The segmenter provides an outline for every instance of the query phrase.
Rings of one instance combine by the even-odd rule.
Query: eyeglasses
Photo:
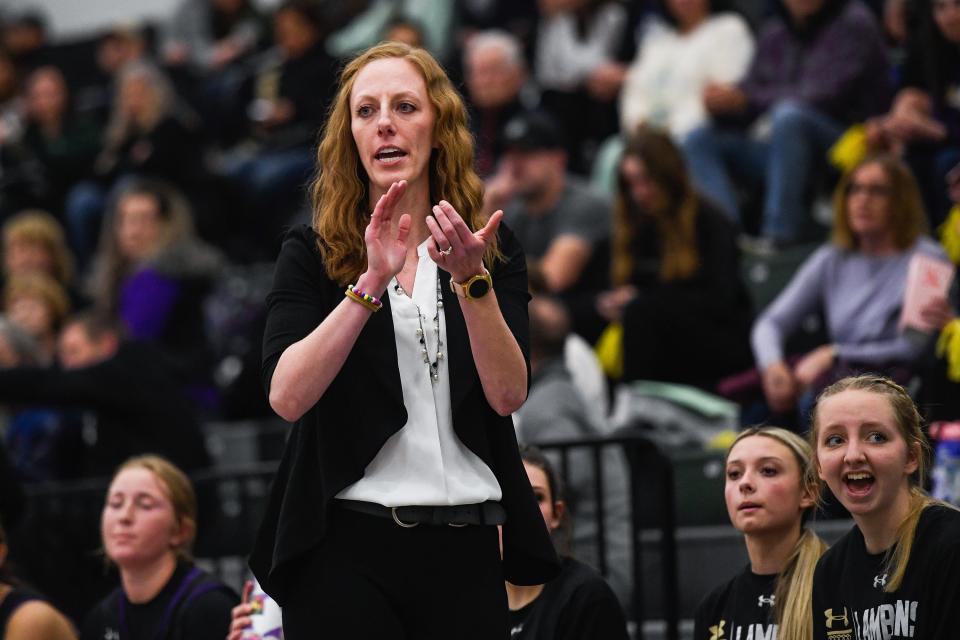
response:
[[[862,183],[850,182],[847,187],[846,192],[849,197],[859,193],[863,193],[872,197],[886,197],[890,195],[891,191],[890,186],[879,184]]]
[[[934,11],[946,11],[949,7],[960,8],[960,0],[933,0],[932,5]]]

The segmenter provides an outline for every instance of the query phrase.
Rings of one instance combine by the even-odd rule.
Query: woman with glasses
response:
[[[816,392],[846,372],[866,368],[904,380],[928,343],[904,333],[898,326],[910,259],[918,252],[945,260],[942,248],[926,236],[926,219],[916,182],[907,167],[894,156],[882,155],[866,159],[843,178],[835,194],[835,214],[832,241],[815,251],[798,270],[791,281],[754,324],[751,338],[755,359],[761,372],[764,393],[771,412],[782,415],[798,406],[807,408]],[[788,361],[785,343],[807,317],[819,311],[824,317],[828,342],[804,354],[795,362]]]

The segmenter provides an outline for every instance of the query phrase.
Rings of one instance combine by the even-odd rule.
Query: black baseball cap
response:
[[[506,148],[515,148],[529,151],[540,150],[550,150],[563,148],[563,137],[559,126],[553,117],[544,111],[525,111],[517,114],[506,123],[503,130],[503,143]]]

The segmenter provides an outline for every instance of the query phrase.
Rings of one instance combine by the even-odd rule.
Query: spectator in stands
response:
[[[20,143],[23,131],[23,119],[24,103],[21,84],[13,57],[0,47],[0,197],[0,220],[24,208],[41,205],[43,190],[39,168],[31,160]]]
[[[781,15],[770,19],[761,31],[753,63],[742,83],[707,85],[703,101],[714,122],[692,132],[685,140],[684,147],[696,185],[734,219],[742,223],[734,175],[765,186],[760,234],[773,246],[800,242],[809,236],[809,206],[816,176],[826,167],[825,153],[849,125],[883,111],[888,103],[890,87],[886,46],[875,16],[858,0],[782,0]]]
[[[42,14],[35,12],[26,12],[3,24],[0,40],[0,47],[6,50],[13,56],[19,73],[24,77],[40,66],[49,65],[49,56],[48,35],[46,21]]]
[[[942,249],[925,235],[927,225],[917,185],[907,166],[893,156],[869,157],[839,182],[834,199],[834,220],[832,241],[809,256],[787,286],[758,319],[751,333],[756,363],[762,373],[763,388],[769,408],[777,414],[791,410],[800,399],[804,414],[818,391],[847,372],[863,368],[886,371],[899,380],[906,381],[928,342],[902,332],[898,326],[908,267],[912,255],[919,253],[946,259]],[[805,317],[814,312],[822,312],[829,343],[814,349],[792,364],[783,346]]]
[[[70,311],[70,304],[66,291],[54,278],[42,272],[32,272],[13,276],[5,283],[3,305],[4,311],[11,322],[29,334],[36,343],[39,351],[39,361],[46,365],[53,361],[59,332]]]
[[[137,177],[150,177],[168,180],[189,194],[197,193],[204,176],[193,116],[180,105],[170,81],[157,67],[146,61],[134,61],[121,69],[116,80],[117,93],[105,134],[104,147],[93,165],[97,175],[97,184],[86,183],[72,196],[70,206],[66,211],[67,223],[75,240],[91,241],[96,238],[95,229],[99,228],[111,191],[122,187],[124,181]],[[79,262],[86,265],[95,247],[76,244],[74,248]]]
[[[960,159],[960,104],[957,100],[960,75],[960,6],[951,0],[932,0],[924,9],[915,31],[909,41],[903,71],[902,88],[897,94],[890,112],[867,122],[868,140],[872,147],[906,152],[906,157],[920,183],[932,226],[937,226],[946,216],[949,205],[946,191],[943,187],[946,174]]]
[[[121,461],[132,455],[149,451],[160,452],[187,470],[203,469],[209,462],[193,405],[186,400],[180,379],[176,377],[164,356],[145,343],[123,341],[121,328],[116,321],[96,313],[86,312],[68,321],[61,334],[58,346],[60,368],[43,368],[26,365],[0,370],[0,401],[25,406],[75,407],[92,411],[94,419],[85,428],[84,441],[90,449],[74,453],[83,460],[83,474],[93,476],[108,474]]]
[[[72,107],[69,90],[62,72],[57,67],[45,66],[35,70],[26,81],[23,144],[40,164],[45,190],[45,203],[49,209],[58,213],[63,211],[71,190],[77,182],[92,177],[92,164],[100,149],[100,131],[94,123],[77,116]]]
[[[203,76],[221,71],[233,63],[254,52],[264,35],[265,21],[258,11],[254,3],[249,0],[181,0],[171,20],[165,27],[161,44],[161,59],[164,64],[173,67],[188,66]]]
[[[652,13],[642,27],[641,45],[634,60],[628,68],[620,98],[620,121],[622,134],[629,135],[641,122],[667,130],[678,142],[693,130],[708,123],[709,115],[703,100],[703,92],[707,85],[734,84],[741,80],[753,58],[755,42],[747,22],[736,12],[718,10],[724,3],[720,0],[665,0],[662,12]]]
[[[199,172],[199,155],[196,140],[195,119],[180,105],[170,81],[158,68],[147,62],[137,61],[123,66],[117,77],[117,93],[106,131],[104,148],[96,163],[96,168],[101,178],[110,182],[128,175],[150,176],[167,179],[184,188],[194,182]]]
[[[812,462],[812,449],[800,436],[781,428],[763,425],[742,431],[728,450],[726,458],[725,502],[731,523],[744,537],[750,564],[736,576],[707,595],[697,608],[694,627],[694,638],[720,637],[776,637],[782,640],[813,640],[810,605],[814,570],[827,545],[805,524],[817,501],[817,480]]]
[[[146,60],[148,47],[141,28],[131,25],[115,25],[102,35],[97,44],[95,52],[96,75],[84,86],[76,89],[76,103],[79,112],[94,119],[98,126],[104,126],[109,118],[111,106],[116,92],[115,81],[121,69],[129,63]]]
[[[161,61],[182,96],[198,111],[204,123],[203,131],[211,142],[219,142],[220,127],[224,120],[234,116],[233,112],[243,108],[236,103],[238,89],[249,75],[252,58],[267,39],[269,20],[252,0],[181,0],[172,17],[164,26],[159,47]]]
[[[627,31],[627,11],[621,3],[609,0],[537,0],[540,14],[533,57],[534,78],[542,89],[543,106],[557,118],[567,136],[566,143],[571,168],[575,171],[585,172],[597,144],[617,131],[616,98],[621,88],[626,67],[616,60]]]
[[[565,360],[565,349],[569,332],[569,321],[565,308],[556,300],[539,294],[530,302],[531,386],[527,400],[514,416],[519,441],[530,444],[545,444],[551,441],[602,436],[609,430],[602,422],[607,418],[591,411]],[[605,448],[602,453],[606,554],[608,580],[622,603],[629,602],[631,590],[628,473],[620,448]],[[569,475],[565,480],[567,499],[566,515],[572,522],[572,550],[575,557],[598,567],[597,526],[598,498],[595,493],[593,457],[587,449],[571,452],[569,459]]]
[[[3,410],[1,431],[8,454],[8,463],[18,479],[31,482],[58,480],[78,476],[77,452],[83,444],[78,441],[80,423],[78,414],[41,406],[20,406],[14,398]],[[0,368],[40,365],[40,353],[35,340],[26,332],[0,315]]]
[[[105,556],[120,572],[120,586],[100,602],[87,616],[82,628],[81,640],[101,640],[108,637],[135,638],[176,638],[180,640],[205,640],[224,637],[230,627],[230,611],[238,601],[237,594],[215,577],[205,572],[194,564],[191,553],[197,525],[197,499],[189,478],[167,460],[153,455],[130,458],[118,468],[108,489],[101,517],[100,531]]]
[[[609,262],[612,288],[593,297],[593,315],[605,322],[623,323],[623,378],[657,380],[711,387],[723,376],[750,365],[749,336],[751,314],[749,298],[740,273],[734,227],[710,202],[698,196],[689,179],[682,154],[666,133],[642,126],[628,141],[619,167],[619,181]]]
[[[507,122],[503,134],[506,150],[498,172],[488,181],[484,206],[487,211],[503,208],[506,220],[523,246],[531,273],[531,279],[542,278],[548,291],[558,293],[571,289],[577,285],[597,243],[609,235],[610,205],[603,196],[592,191],[586,182],[567,173],[567,156],[558,124],[551,116],[542,112],[522,112]]]
[[[547,527],[553,534],[561,555],[561,573],[552,581],[544,585],[520,586],[507,582],[507,594],[510,613],[510,639],[515,640],[559,640],[563,638],[602,638],[612,640],[627,639],[626,622],[623,612],[613,592],[604,579],[591,567],[565,551],[563,541],[557,539],[563,535],[569,514],[564,498],[564,489],[547,457],[535,447],[522,447],[521,452],[525,469]]]
[[[68,619],[41,596],[20,583],[5,564],[8,551],[6,533],[0,521],[0,636],[4,640],[76,640],[77,636],[76,631]]]
[[[255,237],[263,237],[265,228],[274,235],[278,225],[283,224],[293,209],[304,204],[304,187],[315,162],[315,140],[335,88],[336,62],[325,52],[323,38],[326,26],[319,8],[301,0],[292,0],[281,4],[274,16],[275,51],[262,59],[262,65],[241,91],[238,111],[246,116],[240,127],[243,132],[240,145],[226,154],[221,170],[242,193],[241,210],[245,208]]]
[[[151,180],[130,181],[118,194],[114,206],[105,220],[92,282],[92,299],[99,309],[122,320],[131,338],[153,342],[178,364],[184,374],[200,385],[208,378],[211,364],[203,314],[203,301],[225,263],[221,254],[198,238],[194,234],[189,206],[182,194],[170,185]]]
[[[333,7],[337,5],[349,7],[346,11],[326,7],[322,8],[328,15],[340,13],[340,28],[327,39],[326,46],[331,55],[340,58],[347,58],[384,39],[394,21],[403,20],[419,25],[423,38],[423,47],[440,60],[446,60],[450,52],[455,17],[459,8],[458,3],[452,3],[447,0],[348,0],[338,3],[324,3]],[[342,16],[349,13],[349,19],[344,23]]]
[[[67,293],[74,308],[82,306],[81,300],[74,287],[74,260],[66,241],[63,229],[59,222],[49,213],[38,210],[26,210],[19,213],[8,220],[2,228],[3,274],[5,279],[18,275],[39,272],[52,277]]]
[[[504,31],[493,30],[474,34],[467,42],[464,49],[463,61],[468,101],[471,107],[471,125],[476,143],[476,161],[478,174],[482,177],[490,176],[494,171],[504,151],[503,130],[506,123],[523,108],[521,104],[521,91],[527,82],[527,69],[521,42],[514,36]]]

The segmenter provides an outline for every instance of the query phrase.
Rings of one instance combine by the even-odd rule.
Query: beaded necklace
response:
[[[428,365],[428,371],[432,384],[439,381],[439,362],[445,358],[442,350],[443,344],[440,333],[440,326],[439,315],[443,307],[442,294],[438,272],[436,282],[436,310],[433,319],[433,326],[437,344],[436,358],[431,362],[423,322],[424,317],[419,306],[414,302],[414,306],[416,307],[419,327],[416,331],[416,335],[421,346],[421,353],[424,363]],[[395,279],[394,289],[398,294],[407,295],[397,278]],[[411,294],[410,299],[414,300]]]

